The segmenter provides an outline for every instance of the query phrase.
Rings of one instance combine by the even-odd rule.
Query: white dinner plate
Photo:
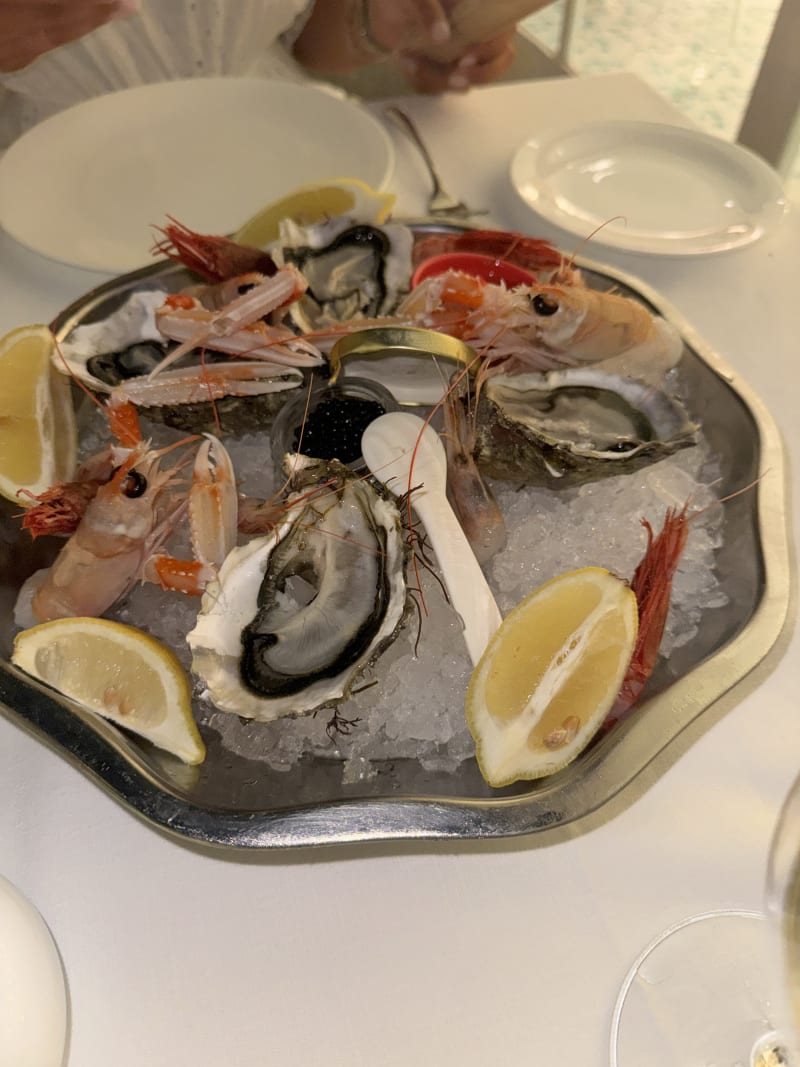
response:
[[[153,226],[163,224],[169,214],[199,232],[230,234],[259,209],[302,184],[340,177],[357,177],[376,188],[386,188],[395,163],[391,138],[377,119],[352,100],[315,86],[253,78],[210,78],[157,83],[97,97],[51,117],[24,134],[0,160],[0,223],[17,241],[50,258],[89,269],[122,273],[149,263],[154,237]]]
[[[511,180],[523,200],[541,217],[584,239],[596,230],[591,243],[629,251],[675,255],[711,253],[739,247],[755,241],[779,222],[787,206],[779,176],[760,158],[748,150],[693,129],[649,122],[611,120],[591,123],[558,133],[531,138],[515,153],[511,165]]]

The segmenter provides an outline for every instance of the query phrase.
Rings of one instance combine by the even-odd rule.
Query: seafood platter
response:
[[[0,699],[7,715],[70,759],[135,813],[175,835],[210,845],[259,849],[389,839],[506,837],[564,827],[600,809],[640,776],[691,724],[703,728],[711,705],[762,660],[777,638],[788,608],[789,583],[780,440],[762,404],[670,305],[635,279],[521,234],[344,214],[317,220],[285,219],[274,241],[258,249],[165,222],[154,264],[92,290],[52,322],[54,368],[69,384],[79,429],[75,476],[19,503],[3,501],[0,582],[4,601]],[[602,570],[620,578],[638,613],[638,632],[607,705],[588,732],[567,705],[543,736],[543,748],[519,774],[487,771],[488,742],[465,712],[479,667],[513,612],[544,584],[575,573],[578,584]],[[146,632],[174,652],[187,676],[206,758],[189,764],[131,730],[121,729],[22,670],[11,657],[17,635],[55,618],[100,616]],[[142,503],[157,496],[144,532],[138,527]]]

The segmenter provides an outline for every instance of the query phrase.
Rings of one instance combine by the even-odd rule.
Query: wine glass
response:
[[[610,1049],[611,1067],[788,1067],[800,1067],[800,777],[795,782],[782,809],[770,849],[764,913],[730,910],[711,912],[684,919],[659,935],[636,959],[622,985],[613,1014]]]
[[[800,1063],[800,777],[797,777],[782,808],[771,845],[768,869],[766,907],[777,945],[784,992],[784,1013],[786,1030],[792,1037],[793,1064]]]

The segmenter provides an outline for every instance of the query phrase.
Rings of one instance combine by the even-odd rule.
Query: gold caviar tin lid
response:
[[[345,377],[352,375],[377,381],[387,389],[402,406],[429,406],[438,402],[447,389],[450,376],[455,369],[477,365],[478,357],[475,350],[460,340],[436,331],[413,327],[371,327],[342,337],[334,345],[329,357],[331,381],[335,381],[341,373]]]

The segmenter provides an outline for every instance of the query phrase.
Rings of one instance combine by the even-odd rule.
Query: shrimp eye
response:
[[[127,474],[121,486],[122,493],[129,499],[134,499],[142,496],[147,491],[147,480],[142,474],[135,470],[131,470]]]
[[[540,294],[538,294],[532,298],[532,306],[537,315],[548,317],[556,313],[559,309],[559,305],[558,301]]]

